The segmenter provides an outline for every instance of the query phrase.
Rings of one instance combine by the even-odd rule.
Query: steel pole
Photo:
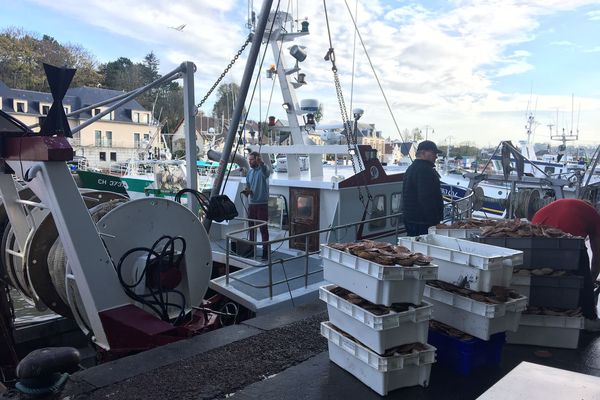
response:
[[[258,23],[252,42],[252,44],[240,87],[239,95],[236,101],[234,110],[221,158],[211,192],[211,197],[218,195],[220,192],[226,170],[227,164],[231,156],[232,149],[237,132],[242,112],[255,67],[272,4],[272,0],[264,0],[260,13],[260,17]],[[213,221],[207,218],[204,221],[204,227],[208,233]]]
[[[194,78],[195,66],[192,62],[188,61],[181,64],[183,72],[184,118],[185,146],[186,172],[187,187],[195,191],[198,189],[197,169],[196,130],[195,122],[196,108],[194,100]],[[196,215],[198,214],[199,205],[195,196],[189,194],[187,204],[189,209]]]

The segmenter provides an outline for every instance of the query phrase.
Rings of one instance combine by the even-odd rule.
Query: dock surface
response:
[[[347,372],[329,361],[326,341],[319,333],[319,323],[328,319],[324,303],[316,301],[304,306],[259,317],[202,335],[81,371],[72,376],[60,398],[79,399],[209,399],[230,397],[234,399],[379,399],[378,395]],[[572,350],[505,344],[501,366],[479,369],[466,378],[434,364],[432,369],[429,387],[404,388],[389,393],[388,399],[476,399],[522,361],[526,361],[600,377],[600,334],[582,332],[578,350]]]

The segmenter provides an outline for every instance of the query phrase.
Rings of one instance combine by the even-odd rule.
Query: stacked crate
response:
[[[505,331],[517,331],[522,313],[526,306],[526,298],[522,296],[517,298],[509,298],[506,302],[491,304],[465,296],[474,292],[490,292],[494,286],[508,292],[514,266],[521,265],[523,258],[523,252],[476,243],[466,240],[435,234],[431,234],[410,238],[400,238],[399,244],[408,248],[412,251],[422,253],[434,258],[432,262],[438,266],[438,279],[451,285],[426,285],[424,292],[425,299],[434,305],[434,319],[471,336],[468,348],[485,349],[488,354],[498,354],[504,341]],[[438,358],[441,364],[449,365],[456,371],[470,372],[472,368],[468,363],[475,358],[456,357],[455,354],[465,354],[473,352],[464,351],[466,344],[457,339],[442,332],[430,332],[430,343],[439,345]],[[488,364],[498,364],[499,357],[490,357]],[[444,289],[453,285],[459,291],[452,291]],[[478,362],[478,366],[487,364]]]
[[[390,391],[403,387],[418,385],[427,386],[432,365],[435,361],[435,348],[427,343],[428,324],[432,313],[432,305],[422,301],[425,280],[437,278],[437,267],[433,265],[404,267],[399,265],[387,266],[363,259],[346,252],[322,245],[321,256],[323,261],[324,279],[333,284],[320,287],[319,297],[328,305],[329,321],[321,323],[321,334],[328,339],[329,357],[335,363],[352,374],[380,395],[385,395]]]
[[[515,271],[512,278],[512,288],[528,297],[528,309],[522,316],[518,331],[507,336],[507,341],[511,343],[566,348],[577,348],[580,332],[584,325],[584,319],[577,310],[581,290],[583,286],[583,277],[577,275],[580,259],[581,250],[585,248],[584,240],[577,238],[558,238],[536,237],[513,238],[509,237],[485,237],[476,239],[480,242],[522,250],[524,254],[524,263],[520,270]]]

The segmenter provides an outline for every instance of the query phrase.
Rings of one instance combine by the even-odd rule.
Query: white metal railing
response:
[[[226,235],[226,241],[225,282],[228,286],[231,279],[251,287],[258,289],[263,289],[268,288],[269,292],[269,298],[273,298],[273,287],[276,285],[289,282],[296,279],[304,278],[304,287],[308,287],[308,280],[309,276],[322,272],[322,268],[311,272],[309,270],[309,256],[320,253],[320,249],[313,251],[309,251],[309,238],[313,235],[320,235],[323,233],[329,233],[344,229],[355,228],[355,233],[354,237],[356,237],[358,232],[358,227],[376,221],[396,218],[396,221],[400,221],[403,214],[399,213],[356,222],[295,235],[267,241],[267,242],[252,241],[236,235],[247,233],[253,229],[257,239],[258,232],[256,230],[268,223],[266,221],[254,220],[242,218],[235,218],[248,223],[253,222],[255,225],[234,231]],[[268,283],[263,285],[256,285],[230,275],[230,259],[231,257],[251,267],[268,269]],[[258,243],[267,246],[267,263],[258,265],[249,263],[245,258],[237,256],[232,256],[230,252],[232,240],[251,245],[256,253]],[[304,251],[299,255],[273,260],[271,250],[274,244],[301,238],[304,239]],[[274,265],[279,264],[284,268],[284,263],[303,258],[305,262],[304,272],[302,274],[286,278],[277,282],[273,282],[273,269]],[[398,242],[399,234],[405,232],[400,223],[396,223],[393,232],[389,230],[380,233],[381,237],[376,235],[371,237],[373,239],[379,239],[394,236],[394,243]]]

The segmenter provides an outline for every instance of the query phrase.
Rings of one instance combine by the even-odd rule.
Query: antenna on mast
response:
[[[574,110],[574,94],[572,94],[572,109],[571,120],[571,124],[570,135],[573,135],[573,130],[574,122],[573,124]]]
[[[579,130],[580,115],[581,107],[581,103],[579,103],[578,109],[578,113],[576,129],[576,135],[578,138]]]

